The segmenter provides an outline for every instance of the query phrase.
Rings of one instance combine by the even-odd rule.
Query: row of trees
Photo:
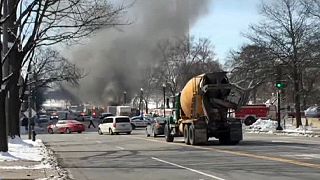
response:
[[[21,103],[23,102],[25,91],[27,86],[36,87],[41,87],[46,86],[52,82],[61,81],[67,81],[76,84],[78,79],[85,75],[83,71],[61,56],[58,52],[49,47],[51,46],[64,43],[75,43],[101,29],[128,23],[120,20],[128,5],[123,4],[113,5],[107,0],[35,0],[31,1],[19,0],[1,0],[0,5],[1,45],[0,78],[0,151],[7,151],[8,147],[7,136],[20,136],[19,127],[19,118]]]
[[[320,85],[318,80],[320,69],[320,0],[274,0],[272,1],[265,1],[261,6],[261,14],[263,18],[258,24],[250,25],[248,33],[244,34],[251,42],[249,45],[245,45],[238,51],[233,51],[230,58],[227,63],[228,67],[231,72],[231,79],[236,83],[252,91],[255,97],[262,89],[258,87],[264,87],[263,91],[273,86],[276,81],[282,81],[287,85],[285,92],[287,99],[287,103],[293,103],[295,112],[303,111],[301,105],[305,106],[310,103],[319,103],[319,89]],[[300,113],[296,113],[297,127],[302,125]]]
[[[294,108],[296,112],[303,111],[307,104],[318,103],[320,94],[319,90],[320,84],[318,80],[320,73],[320,0],[273,0],[261,2],[260,11],[263,18],[259,23],[251,25],[248,32],[243,35],[251,42],[244,45],[238,50],[231,51],[230,56],[225,64],[224,70],[229,72],[232,83],[244,92],[245,96],[256,102],[258,97],[263,100],[267,100],[276,89],[274,85],[276,81],[282,81],[286,84],[286,88],[282,90],[286,97],[286,104],[294,104]],[[154,89],[158,89],[157,95],[162,90],[161,84],[165,83],[168,91],[172,96],[182,89],[186,82],[192,77],[200,73],[215,71],[223,69],[219,63],[215,58],[213,47],[208,39],[197,39],[187,36],[187,37],[170,40],[165,40],[159,43],[159,50],[161,57],[157,64],[147,68],[145,76],[146,80],[144,86],[147,91],[146,96],[150,96],[151,92],[155,93]],[[300,113],[297,113],[297,127],[302,125]],[[148,89],[152,90],[148,93]]]
[[[222,67],[216,58],[214,52],[214,48],[209,39],[203,38],[197,39],[193,37],[185,36],[179,38],[162,40],[158,42],[157,55],[158,59],[155,64],[151,65],[144,70],[142,86],[144,89],[144,98],[147,102],[151,98],[158,102],[163,100],[162,93],[163,89],[164,84],[167,96],[175,96],[191,78],[204,72],[221,71]]]

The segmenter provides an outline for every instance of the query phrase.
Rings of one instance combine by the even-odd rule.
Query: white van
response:
[[[105,133],[108,133],[112,135],[115,134],[124,133],[131,134],[132,130],[132,127],[130,122],[130,118],[127,116],[110,116],[104,118],[101,123],[98,127],[98,133],[101,135]]]

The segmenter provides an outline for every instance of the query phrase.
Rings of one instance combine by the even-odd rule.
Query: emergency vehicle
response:
[[[258,105],[247,105],[243,106],[240,108],[235,112],[235,116],[236,118],[241,120],[245,125],[252,125],[258,119],[270,119],[275,120],[277,112],[275,111],[277,110],[275,105],[269,105],[262,104]]]

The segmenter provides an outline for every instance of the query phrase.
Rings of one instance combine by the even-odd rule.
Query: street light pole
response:
[[[143,103],[142,105],[143,101],[143,88],[141,88],[140,91],[140,98],[139,107],[140,114],[141,116],[141,112],[143,111]]]
[[[124,102],[124,106],[126,103],[126,96],[127,92],[125,91],[123,92],[124,98],[123,96],[124,100],[123,99]]]
[[[281,99],[279,98],[281,98],[280,91],[282,90],[279,89],[277,93],[278,95],[277,94],[278,98],[278,102],[277,115],[278,126],[277,126],[276,130],[283,130],[283,129],[280,124],[281,117],[280,114],[281,110],[280,112]]]
[[[164,83],[162,84],[163,90],[163,115],[165,118],[165,105],[166,101],[165,96],[166,84]]]

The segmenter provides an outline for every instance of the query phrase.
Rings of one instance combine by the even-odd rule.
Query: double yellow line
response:
[[[251,154],[251,153],[240,151],[236,150],[238,151],[227,150],[211,147],[193,146],[184,144],[174,143],[168,143],[163,141],[152,139],[145,138],[139,137],[133,137],[131,136],[130,138],[140,139],[143,140],[160,143],[174,145],[181,146],[198,149],[204,150],[217,152],[230,154],[240,156],[253,158],[258,159],[266,160],[284,163],[297,165],[300,166],[318,169],[320,169],[320,164],[310,163],[305,162],[296,160],[288,159],[277,157],[268,156]]]

